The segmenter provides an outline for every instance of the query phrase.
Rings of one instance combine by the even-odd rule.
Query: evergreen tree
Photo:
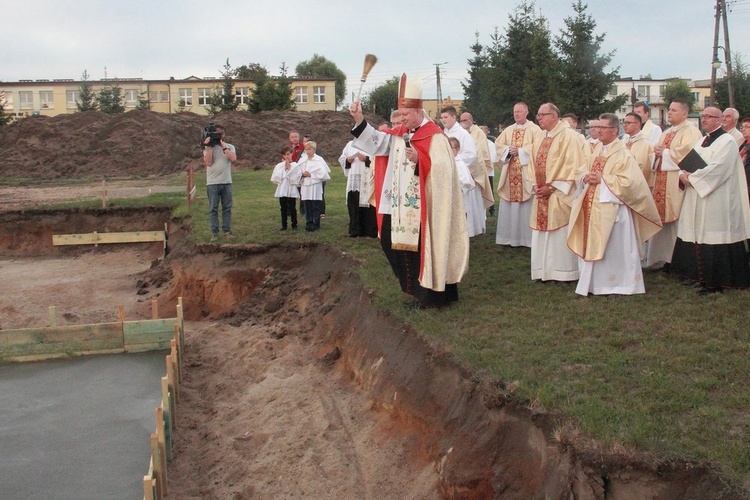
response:
[[[7,103],[5,93],[4,91],[0,91],[0,126],[6,125],[11,122],[12,116],[5,113],[4,107]]]
[[[138,102],[136,109],[141,110],[150,110],[150,103],[147,91],[143,91],[139,93]]]
[[[692,113],[695,101],[693,93],[690,87],[686,81],[680,78],[671,78],[666,80],[666,83],[664,93],[664,98],[668,107],[674,99],[678,98],[683,99],[688,102],[691,111]]]
[[[223,82],[221,88],[216,88],[212,96],[208,101],[208,111],[210,115],[215,115],[223,111],[235,111],[239,105],[235,98],[234,85],[234,76],[237,71],[232,69],[228,58],[221,73]]]
[[[558,70],[556,57],[552,49],[551,35],[547,27],[547,19],[537,13],[534,1],[522,0],[509,16],[509,23],[503,35],[496,31],[491,37],[491,45],[482,47],[477,40],[471,48],[475,55],[469,62],[469,84],[464,85],[465,97],[463,109],[472,113],[476,122],[487,124],[493,128],[501,124],[506,125],[512,123],[512,109],[515,103],[522,101],[527,103],[532,114],[542,102],[556,100],[555,77]]]
[[[605,99],[617,76],[618,67],[609,72],[605,72],[605,68],[610,64],[615,53],[599,54],[599,49],[606,37],[602,34],[595,35],[596,21],[586,12],[587,6],[582,0],[578,0],[573,4],[574,16],[565,19],[565,27],[555,41],[559,52],[561,64],[560,70],[560,101],[556,103],[562,112],[572,112],[579,116],[581,123],[585,124],[587,120],[606,112],[613,112],[626,102],[627,96],[623,94],[609,101]]]
[[[346,90],[346,74],[338,68],[335,63],[315,53],[310,60],[301,62],[296,67],[296,76],[306,78],[333,78],[335,81],[335,105],[338,107],[344,99]]]
[[[102,89],[97,97],[97,102],[99,110],[107,114],[114,114],[123,113],[125,109],[123,102],[123,95],[121,87],[116,82],[114,86],[108,85]]]
[[[98,108],[97,98],[93,89],[93,83],[89,80],[89,76],[87,70],[84,70],[81,77],[81,83],[79,90],[78,100],[76,102],[77,111],[94,111]]]
[[[368,93],[364,98],[362,104],[362,109],[371,112],[389,121],[392,110],[396,109],[398,104],[398,96],[399,76],[394,76]]]

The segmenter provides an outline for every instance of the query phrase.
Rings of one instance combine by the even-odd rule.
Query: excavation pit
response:
[[[71,221],[108,219],[107,210],[4,214],[0,232],[3,277],[16,276],[19,281],[5,289],[18,290],[13,304],[1,301],[2,328],[20,327],[6,323],[45,320],[47,301],[36,318],[31,310],[20,312],[17,303],[33,302],[48,290],[51,297],[62,299],[65,288],[80,290],[69,298],[71,321],[101,319],[116,313],[82,306],[86,302],[125,302],[126,309],[147,316],[153,299],[162,311],[172,311],[178,296],[183,296],[186,325],[185,372],[177,414],[174,455],[168,471],[170,498],[324,497],[353,498],[533,498],[538,496],[589,498],[710,498],[726,493],[724,483],[711,471],[695,464],[659,462],[651,457],[627,457],[598,450],[596,454],[554,438],[564,418],[535,411],[502,391],[503,385],[467,370],[444,349],[373,305],[347,257],[330,248],[313,244],[255,246],[227,245],[192,245],[185,242],[179,221],[169,221],[170,251],[165,261],[159,262],[159,244],[50,250],[29,236],[21,242],[17,227],[50,227],[38,232],[40,240],[59,230],[56,221],[70,221],[70,233],[97,230]],[[70,265],[74,279],[86,274],[112,287],[106,299],[90,285],[54,283]],[[132,212],[131,223],[107,226],[122,231],[142,227],[144,215]],[[40,289],[23,288],[38,266],[51,266],[36,276]],[[30,267],[11,273],[5,271],[26,260]],[[151,432],[153,417],[150,408],[145,414]],[[11,322],[5,311],[15,311]]]

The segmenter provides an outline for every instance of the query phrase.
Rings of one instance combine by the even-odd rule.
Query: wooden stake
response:
[[[55,327],[57,326],[56,319],[56,306],[50,306],[48,310],[49,314],[49,326],[51,327]]]
[[[107,191],[106,190],[106,182],[104,178],[102,180],[102,208],[106,208]]]
[[[117,307],[118,317],[118,321],[122,324],[125,320],[124,306],[122,305],[118,305]]]
[[[151,305],[152,319],[159,319],[159,316],[158,303],[156,299],[151,300]]]

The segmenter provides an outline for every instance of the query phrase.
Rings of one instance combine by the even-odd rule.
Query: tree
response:
[[[114,86],[110,85],[104,87],[99,93],[96,99],[99,110],[107,114],[116,114],[124,112],[125,108],[123,102],[123,93],[121,88],[116,82]]]
[[[606,38],[605,34],[595,35],[596,21],[586,12],[587,6],[582,0],[578,0],[573,4],[574,16],[564,19],[565,28],[561,30],[561,35],[555,38],[555,43],[559,51],[561,64],[560,81],[560,101],[557,106],[565,112],[574,112],[582,123],[605,112],[614,112],[627,101],[625,93],[610,100],[605,99],[617,76],[618,67],[609,72],[605,72],[605,68],[610,64],[615,53],[599,54],[599,48]]]
[[[291,80],[287,75],[286,65],[283,62],[281,68],[281,76],[277,78],[268,77],[260,82],[256,82],[256,86],[251,92],[248,105],[248,111],[254,113],[270,110],[290,110],[295,108],[295,104],[292,94]]]
[[[547,21],[541,14],[537,14],[534,2],[522,0],[509,16],[508,26],[502,36],[497,29],[491,37],[491,44],[483,48],[477,39],[471,48],[475,55],[469,62],[469,82],[464,85],[465,97],[463,110],[471,112],[477,122],[489,124],[493,127],[512,122],[512,109],[514,104],[520,101],[526,102],[532,113],[543,102],[556,100],[555,78],[558,62],[552,49],[551,35],[547,27]]]
[[[296,67],[296,76],[304,78],[333,78],[335,81],[335,103],[337,107],[343,102],[346,91],[346,75],[335,64],[324,57],[315,53],[310,60],[301,62]]]
[[[8,124],[12,119],[12,115],[5,114],[4,108],[7,103],[5,93],[4,91],[0,91],[0,126]]]
[[[239,80],[249,80],[255,82],[266,80],[270,75],[267,69],[263,65],[256,63],[249,63],[251,64],[241,66],[235,69],[235,78]]]
[[[150,110],[150,103],[148,93],[149,92],[143,91],[139,93],[138,102],[136,109],[141,110]]]
[[[664,98],[668,107],[674,99],[679,98],[686,100],[688,103],[692,113],[695,101],[693,93],[687,82],[680,78],[671,78],[666,80],[666,83],[664,93]]]
[[[236,110],[239,104],[235,99],[234,84],[234,76],[237,70],[233,70],[227,58],[223,71],[221,71],[223,83],[221,88],[216,88],[214,93],[208,101],[208,111],[210,115],[215,115],[223,111],[232,111]]]
[[[79,90],[78,100],[76,102],[76,107],[79,112],[86,111],[94,111],[98,108],[97,99],[93,87],[93,83],[89,80],[89,76],[87,70],[84,70],[81,77],[81,83]]]
[[[734,91],[735,103],[735,107],[739,112],[742,117],[750,115],[750,75],[747,64],[744,62],[743,57],[739,52],[735,52],[733,66],[732,82]],[[716,106],[729,107],[728,81],[725,77],[716,83],[715,92]]]
[[[377,115],[389,119],[392,110],[397,108],[398,96],[399,76],[394,76],[368,93],[364,98],[362,103],[363,109],[373,112]]]

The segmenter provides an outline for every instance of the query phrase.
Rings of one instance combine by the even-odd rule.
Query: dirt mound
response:
[[[350,136],[351,118],[346,112],[323,111],[315,112],[265,112],[255,115],[245,112],[225,112],[211,118],[190,113],[166,114],[147,111],[132,111],[111,116],[98,112],[86,112],[50,117],[30,117],[0,129],[0,146],[5,152],[1,177],[47,179],[94,177],[122,177],[164,175],[181,171],[191,164],[198,165],[201,155],[199,144],[201,131],[209,121],[223,124],[227,131],[227,141],[236,146],[238,153],[238,169],[270,168],[278,162],[280,149],[286,144],[289,130],[295,129],[302,135],[310,135],[318,144],[319,151],[328,162],[335,162]],[[383,120],[371,115],[369,120],[376,125]]]

